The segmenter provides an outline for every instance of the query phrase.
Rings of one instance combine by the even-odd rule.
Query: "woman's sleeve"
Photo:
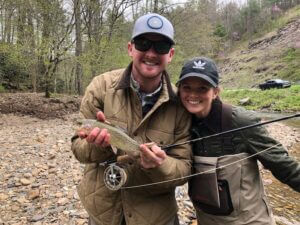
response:
[[[241,132],[243,138],[247,147],[247,151],[251,154],[255,154],[264,151],[256,156],[256,157],[263,165],[266,169],[271,171],[274,176],[280,181],[288,185],[293,189],[300,192],[300,166],[299,162],[289,155],[286,149],[278,141],[274,139],[269,135],[267,130],[263,126],[260,126],[248,129]],[[260,118],[256,117],[254,113],[247,112],[239,116],[240,126],[244,126],[254,124],[260,122]]]

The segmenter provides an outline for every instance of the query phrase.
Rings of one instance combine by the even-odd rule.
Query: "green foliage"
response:
[[[23,82],[28,79],[28,74],[26,68],[26,56],[22,55],[21,51],[19,47],[15,45],[3,43],[0,43],[0,80],[5,80],[8,82],[19,84],[19,82]]]
[[[253,43],[266,40],[267,41],[278,35],[278,29],[285,29],[284,27],[289,23],[296,20],[299,18],[300,12],[300,6],[287,10],[285,14],[277,19],[272,20],[274,23],[274,28],[272,29],[269,27],[259,34],[253,36],[252,34],[247,41],[245,38],[240,42],[236,42],[233,50],[228,57],[230,60],[232,66],[229,66],[225,58],[220,64],[225,72],[222,77],[222,86],[229,88],[249,88],[257,86],[257,84],[267,80],[265,79],[280,78],[292,81],[300,81],[300,58],[299,53],[300,49],[296,48],[297,42],[292,36],[292,40],[290,40],[289,45],[284,44],[285,42],[276,43],[266,46],[263,51],[254,47],[252,51],[248,52],[247,50],[249,43]],[[293,34],[285,33],[288,37]],[[242,55],[241,52],[247,53]],[[288,46],[296,46],[293,48]]]
[[[289,88],[283,89],[271,89],[263,91],[256,89],[244,89],[228,90],[224,90],[221,94],[221,98],[226,102],[228,102],[234,105],[239,105],[239,102],[241,99],[249,97],[251,102],[249,105],[244,107],[251,110],[258,110],[267,109],[270,111],[284,111],[289,112],[296,111],[300,111],[300,85],[293,85]]]
[[[267,4],[271,5],[278,2],[278,0],[264,0]]]
[[[130,57],[128,56],[127,49],[127,44],[128,40],[118,38],[114,38],[110,43],[106,51],[108,53],[103,60],[102,65],[102,72],[108,71],[112,70],[126,67],[130,61]]]
[[[191,4],[185,6],[184,10],[179,8],[175,9],[169,17],[174,19],[172,21],[174,25],[175,32],[176,50],[180,46],[180,54],[185,58],[189,58],[197,56],[202,55],[210,56],[216,54],[215,49],[215,40],[217,37],[213,35],[214,29],[213,23],[209,21],[208,15],[206,15],[202,12],[202,8],[198,9],[195,5]],[[176,51],[175,55],[179,52]]]
[[[282,63],[285,64],[285,68],[281,70],[278,72],[278,76],[280,77],[294,81],[300,81],[300,49],[298,48],[290,48],[285,52],[283,53],[283,57],[281,60]]]
[[[266,13],[266,10],[262,11],[263,14],[267,14],[265,15],[263,15],[263,24],[261,24],[261,27],[256,31],[258,31],[256,37],[262,36],[267,33],[274,30],[282,28],[284,26],[292,20],[300,15],[300,5],[292,8],[285,12],[283,16],[273,18],[271,14],[270,15]],[[249,39],[253,38],[253,36],[249,36]]]
[[[138,1],[125,10],[125,14],[121,12],[129,5],[124,1],[107,1],[105,7],[98,1],[82,1],[80,5],[81,9],[82,52],[81,56],[75,56],[76,34],[71,15],[72,7],[67,9],[63,6],[63,1],[32,1],[28,10],[14,1],[9,1],[3,1],[7,7],[7,16],[3,17],[3,35],[2,40],[13,44],[6,44],[0,43],[0,82],[5,80],[6,84],[2,82],[2,86],[13,82],[19,88],[31,84],[39,90],[49,82],[53,84],[50,90],[74,92],[81,77],[75,77],[75,66],[77,61],[81,64],[83,73],[82,86],[85,87],[93,77],[107,71],[127,66],[130,60],[127,53],[127,42],[130,38],[133,24],[130,13],[135,18],[151,10],[153,6],[153,1]],[[226,57],[229,51],[237,44],[241,37],[253,40],[253,34],[263,33],[274,26],[280,27],[299,14],[300,10],[299,6],[290,13],[290,11],[285,12],[284,18],[277,19],[273,18],[269,7],[275,3],[288,8],[297,1],[281,0],[249,0],[243,6],[236,1],[224,1],[208,0],[201,1],[189,0],[182,4],[176,4],[169,8],[168,0],[159,1],[159,13],[163,14],[170,19],[175,28],[176,52],[172,62],[168,68],[172,81],[176,82],[184,60],[197,56],[204,55],[218,61],[217,56]],[[293,77],[293,81],[299,78],[299,64],[296,59],[299,55],[299,50],[291,51],[277,60],[284,69],[275,71],[283,77]],[[252,64],[254,60],[250,62],[248,56],[241,61],[246,63],[232,72],[243,75],[233,81],[239,84],[248,83],[250,75],[258,82],[267,74],[253,73]],[[273,52],[269,55],[280,55]],[[270,70],[274,68],[268,64]],[[273,76],[272,70],[269,76]],[[23,21],[22,15],[26,16]]]
[[[0,93],[4,93],[5,92],[5,88],[0,84]]]
[[[297,60],[299,63],[300,55],[300,49],[298,48],[299,49],[294,48],[289,48],[284,54],[284,56],[283,60],[287,62],[292,62]]]
[[[247,5],[241,9],[241,18],[244,24],[245,33],[249,33],[252,34],[257,32],[259,28],[263,23],[263,21],[260,16],[261,10],[259,2],[256,0],[249,0]]]
[[[250,13],[255,14],[256,12],[256,14],[260,12],[261,8],[260,7],[260,1],[258,0],[249,0],[248,2],[248,6]]]
[[[219,37],[225,37],[227,34],[226,30],[224,26],[225,25],[219,24],[217,24],[215,28],[215,32],[214,30],[213,34]]]
[[[171,63],[169,65],[167,69],[169,75],[172,82],[173,83],[175,84],[179,77],[180,72],[184,62],[185,58],[184,54],[181,47],[176,45],[175,48],[175,54],[173,58]]]
[[[84,73],[83,82],[84,87],[88,85],[93,77],[95,76],[111,70],[123,68],[127,66],[130,61],[130,57],[128,56],[127,49],[127,43],[128,41],[127,36],[125,37],[121,35],[115,35],[110,40],[103,38],[100,43],[94,41],[89,43],[85,51],[78,59],[81,64],[83,68],[83,75]]]

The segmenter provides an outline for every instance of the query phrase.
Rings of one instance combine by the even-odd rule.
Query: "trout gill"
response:
[[[96,120],[90,119],[84,119],[80,121],[80,124],[82,124],[82,126],[77,132],[83,131],[87,133],[88,134],[93,128],[97,127],[101,129],[107,129],[107,130],[110,135],[110,143],[114,151],[114,147],[118,149],[122,150],[126,153],[131,156],[138,156],[140,151],[139,148],[139,143],[130,137],[121,129],[107,122],[101,122]]]

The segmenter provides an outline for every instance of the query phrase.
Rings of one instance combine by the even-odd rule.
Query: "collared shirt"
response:
[[[140,86],[138,82],[134,79],[133,75],[131,73],[130,85],[133,90],[137,93],[140,99],[142,104],[142,108],[143,116],[145,116],[151,109],[158,99],[162,89],[162,83],[161,81],[159,86],[154,92],[150,93],[146,93],[140,90]]]

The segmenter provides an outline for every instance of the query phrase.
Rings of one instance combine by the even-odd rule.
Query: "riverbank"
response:
[[[300,112],[300,85],[293,85],[289,88],[279,89],[269,89],[263,91],[255,88],[251,89],[238,89],[232,90],[226,89],[221,91],[221,98],[226,102],[230,103],[234,105],[239,105],[244,107],[249,110],[269,112]]]
[[[28,116],[19,116],[11,114],[0,114],[0,123],[1,127],[0,134],[0,225],[26,225],[30,224],[39,225],[53,224],[52,225],[66,224],[83,225],[87,224],[87,214],[83,208],[76,192],[76,187],[80,181],[82,176],[83,168],[75,158],[70,150],[70,139],[74,131],[73,122],[78,114],[71,114],[59,119],[46,120],[35,118]],[[263,175],[268,195],[278,221],[282,224],[288,225],[300,222],[299,213],[300,203],[298,199],[295,195],[296,193],[287,186],[276,181],[268,171],[263,170]],[[284,146],[286,146],[290,154],[299,157],[300,148],[296,149],[292,147],[300,143],[300,137],[299,130],[295,128],[289,127],[281,123],[276,123],[266,126],[272,136],[281,141]],[[177,193],[177,198],[180,210],[179,212],[182,225],[187,225],[192,223],[194,218],[194,213],[189,200],[184,189]],[[282,223],[279,221],[289,221]]]
[[[48,99],[43,98],[42,94],[28,93],[17,93],[13,94],[0,94],[0,187],[0,225],[26,225],[30,224],[39,225],[59,225],[63,224],[86,225],[88,216],[83,208],[77,195],[76,188],[82,177],[83,167],[74,157],[70,149],[70,138],[74,132],[73,122],[77,118],[80,98],[76,96],[58,96]],[[279,182],[268,171],[261,169],[268,196],[278,224],[287,225],[300,223],[300,201],[297,193],[287,186]],[[282,123],[274,123],[266,126],[272,136],[278,140],[288,149],[289,153],[299,161],[300,155],[300,135],[299,128],[295,128]],[[179,208],[179,212],[181,225],[188,225],[194,222],[195,214],[186,192],[186,186],[176,192]]]

